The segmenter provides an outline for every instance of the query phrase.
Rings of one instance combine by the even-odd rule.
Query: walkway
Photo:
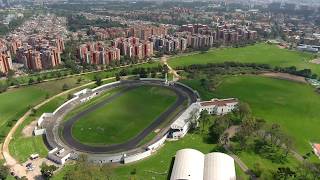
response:
[[[224,148],[227,152],[227,154],[229,154],[239,166],[244,173],[248,174],[251,178],[251,179],[255,179],[255,178],[254,174],[250,172],[250,170],[246,164],[235,154],[230,150],[230,143],[229,139],[233,137],[236,133],[239,126],[232,126],[225,130],[223,134],[228,133],[228,139],[227,144],[226,144],[223,146]]]
[[[172,73],[173,75],[173,81],[178,81],[180,79],[180,75],[178,74],[176,70],[175,70],[170,66],[169,65],[167,62],[167,56],[165,56],[161,57],[161,59],[162,63],[168,67],[169,69],[169,73]]]

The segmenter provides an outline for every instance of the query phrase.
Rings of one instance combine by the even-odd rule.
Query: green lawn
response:
[[[150,124],[163,112],[171,105],[174,103],[177,97],[174,92],[169,89],[151,86],[140,86],[129,91],[114,100],[110,103],[88,114],[75,123],[72,128],[72,133],[75,139],[83,143],[90,144],[115,144],[124,142],[135,136]]]
[[[262,157],[255,153],[250,151],[243,151],[238,154],[238,155],[241,160],[250,168],[255,168],[259,163],[259,165],[263,170],[262,174],[261,179],[272,179],[272,172],[274,172],[276,171],[278,167],[289,167],[292,169],[294,169],[298,167],[299,163],[293,156],[289,155],[286,162],[282,164],[278,163],[274,163],[270,160]],[[238,172],[237,170],[237,173],[242,173],[242,171]]]
[[[67,100],[68,95],[67,94],[55,98],[38,109],[35,115],[27,117],[25,121],[19,126],[10,143],[9,146],[10,153],[20,162],[25,162],[30,156],[30,154],[37,153],[39,153],[41,157],[46,157],[47,155],[47,151],[48,151],[43,141],[41,136],[33,137],[35,136],[29,137],[24,137],[22,134],[22,129],[33,121],[37,120],[43,113],[48,112],[53,112],[53,111]],[[105,83],[111,82],[114,80],[110,80],[102,82]],[[89,88],[94,88],[92,87],[94,86],[90,85],[86,87]],[[70,93],[71,94],[80,90],[76,90]],[[53,91],[54,89],[50,90]]]
[[[34,106],[44,100],[47,96],[49,97],[62,92],[62,88],[63,84],[67,84],[71,88],[78,86],[89,81],[83,80],[80,85],[76,83],[76,78],[67,78],[56,81],[46,82],[30,86],[14,89],[10,89],[6,92],[0,94],[0,135],[5,136],[11,128],[8,124],[8,122],[14,120],[18,120],[29,108]]]
[[[168,62],[170,66],[174,67],[186,65],[198,64],[215,63],[219,63],[227,61],[232,61],[252,63],[262,63],[269,64],[275,66],[283,66],[281,67],[295,66],[299,69],[307,68],[312,69],[314,73],[320,74],[320,65],[313,64],[308,62],[313,58],[313,54],[297,52],[278,48],[278,46],[261,43],[255,45],[239,48],[225,48],[215,49],[208,52],[207,53],[178,57],[171,58]]]
[[[173,158],[178,150],[186,148],[191,148],[196,149],[204,153],[208,153],[216,151],[216,147],[215,144],[209,144],[203,140],[202,136],[198,134],[187,134],[184,138],[178,141],[170,142],[166,142],[166,144],[158,151],[155,154],[144,160],[129,164],[125,165],[121,165],[113,169],[113,173],[114,179],[124,180],[128,179],[147,180],[151,179],[162,180],[167,180],[168,177],[170,177],[170,168]],[[64,174],[68,171],[72,171],[73,167],[72,165],[68,165],[59,172],[54,176],[53,180],[63,179]],[[239,174],[239,179],[248,179],[246,175],[237,168],[237,177]],[[134,176],[130,173],[136,169],[136,173]]]
[[[320,94],[316,93],[313,87],[307,85],[284,80],[281,80],[257,76],[238,76],[226,78],[213,94],[214,96],[219,98],[234,97],[238,98],[242,101],[249,103],[255,116],[264,118],[268,123],[278,123],[285,132],[290,136],[294,138],[295,146],[299,152],[304,154],[311,151],[311,148],[308,142],[320,142],[319,132],[320,116]]]

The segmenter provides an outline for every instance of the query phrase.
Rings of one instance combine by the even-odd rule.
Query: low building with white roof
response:
[[[201,110],[202,111],[207,110],[209,114],[223,115],[229,113],[234,110],[237,106],[238,104],[238,100],[234,98],[231,98],[227,99],[213,99],[209,101],[196,102],[192,104],[174,121],[171,126],[171,131],[169,134],[169,138],[176,139],[182,138],[187,133],[190,128],[192,121],[196,121],[199,119]]]
[[[227,99],[213,99],[209,101],[204,101],[200,102],[201,107],[200,110],[200,111],[207,110],[209,114],[223,115],[229,113],[236,108],[237,104],[238,104],[238,100],[234,98],[229,98]]]
[[[229,180],[235,180],[236,178],[234,159],[230,156],[224,153],[216,152],[210,153],[206,155],[197,150],[191,149],[183,149],[178,151],[177,151],[172,171],[170,180]]]

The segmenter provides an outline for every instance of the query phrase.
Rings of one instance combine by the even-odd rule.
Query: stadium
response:
[[[127,163],[136,161],[149,156],[159,148],[172,133],[172,124],[193,104],[199,100],[199,94],[181,82],[170,83],[161,79],[141,79],[139,80],[124,80],[106,84],[93,89],[84,89],[74,94],[73,97],[58,108],[52,113],[45,113],[39,118],[37,126],[34,130],[34,135],[44,135],[46,144],[49,150],[48,158],[53,161],[60,164],[64,164],[67,159],[77,159],[80,154],[86,154],[90,161],[96,163],[105,163],[114,162]]]

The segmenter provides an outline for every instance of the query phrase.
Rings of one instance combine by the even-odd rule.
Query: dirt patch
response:
[[[261,75],[263,76],[275,78],[280,79],[292,81],[302,83],[307,83],[307,82],[304,77],[294,75],[286,73],[274,73],[271,72],[267,73],[262,73]]]
[[[22,133],[23,137],[29,137],[33,136],[33,131],[37,124],[37,121],[34,121],[29,124],[30,125],[25,126],[23,130],[22,129]]]
[[[315,60],[311,60],[310,62],[316,64],[320,64],[320,59],[313,59]]]

